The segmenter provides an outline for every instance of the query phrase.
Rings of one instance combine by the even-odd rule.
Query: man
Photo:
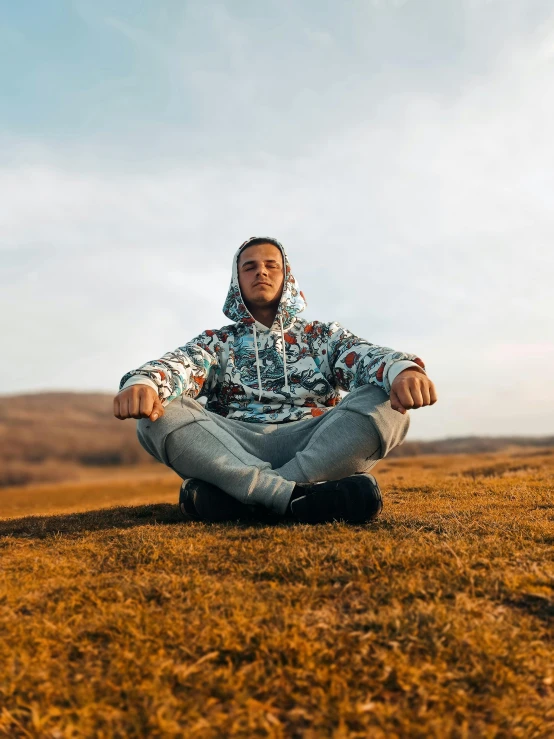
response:
[[[184,517],[212,521],[241,518],[291,519],[305,524],[338,520],[355,523],[368,522],[381,512],[382,502],[379,486],[369,470],[406,436],[409,424],[408,409],[435,404],[437,397],[433,383],[427,377],[423,362],[417,356],[370,344],[334,322],[305,321],[297,316],[307,305],[294,277],[284,247],[274,238],[254,237],[244,242],[233,257],[231,285],[222,311],[234,322],[217,330],[207,330],[180,348],[125,374],[120,383],[120,391],[114,400],[114,414],[118,419],[137,418],[137,435],[142,447],[181,476],[180,507]],[[340,389],[349,393],[341,400]]]

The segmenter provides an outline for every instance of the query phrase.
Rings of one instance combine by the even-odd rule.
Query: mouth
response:
[[[271,286],[271,284],[266,282],[258,282],[253,285],[255,286],[260,286],[264,285],[267,286]]]

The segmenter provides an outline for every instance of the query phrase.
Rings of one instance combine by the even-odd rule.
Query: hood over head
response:
[[[233,258],[231,284],[223,308],[224,314],[233,321],[248,324],[255,324],[255,319],[245,305],[240,288],[238,276],[238,258],[240,253],[254,241],[262,240],[278,247],[282,254],[285,274],[283,288],[275,320],[279,324],[287,328],[294,320],[295,316],[306,308],[307,304],[303,294],[300,290],[291,270],[287,255],[281,243],[276,239],[269,237],[251,237],[240,246]]]

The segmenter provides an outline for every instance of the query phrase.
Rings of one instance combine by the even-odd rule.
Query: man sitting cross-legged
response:
[[[437,401],[434,385],[427,377],[422,360],[413,355],[378,346],[356,336],[336,322],[307,321],[298,317],[307,304],[291,271],[286,252],[276,239],[252,238],[242,244],[233,258],[231,282],[223,310],[232,323],[217,330],[206,330],[185,345],[124,375],[114,402],[114,414],[118,419],[137,418],[137,436],[143,448],[181,476],[180,506],[184,517],[210,521],[262,517],[312,523],[339,520],[356,523],[370,521],[383,507],[379,487],[369,470],[406,436],[409,424],[408,409],[431,405]],[[348,392],[341,400],[340,389]]]

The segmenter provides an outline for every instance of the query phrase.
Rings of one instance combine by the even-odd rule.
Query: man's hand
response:
[[[406,369],[399,374],[392,383],[390,395],[391,407],[402,414],[406,413],[407,409],[418,408],[436,403],[437,399],[437,395],[434,385],[424,373],[414,369]]]
[[[148,385],[140,384],[135,384],[115,395],[114,402],[114,413],[115,417],[121,420],[132,418],[138,419],[143,418],[148,418],[155,423],[157,418],[163,416],[165,411],[156,391]]]

